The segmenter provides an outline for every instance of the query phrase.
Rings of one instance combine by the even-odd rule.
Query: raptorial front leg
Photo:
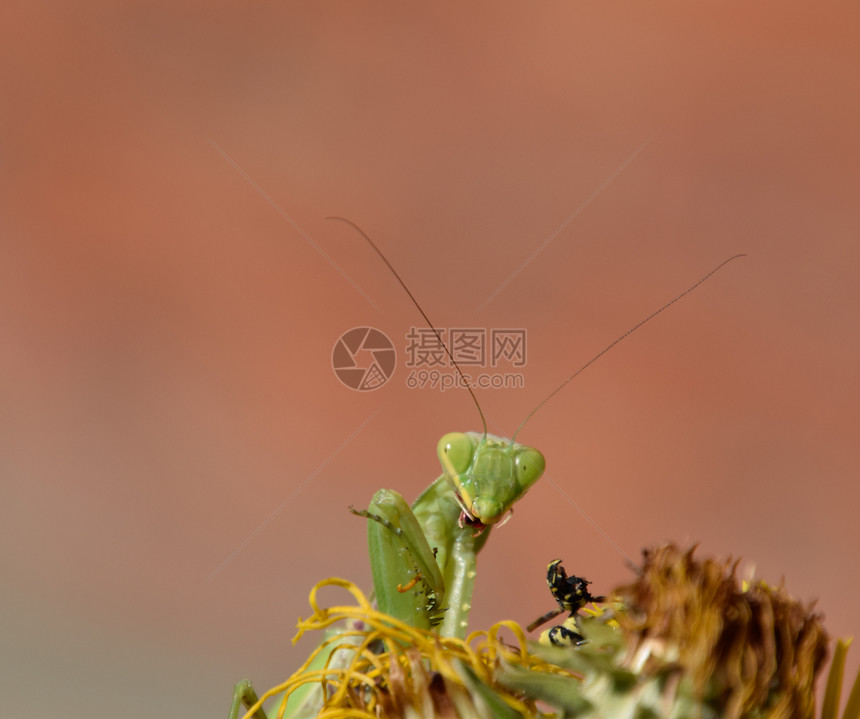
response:
[[[437,622],[445,591],[444,583],[432,549],[417,518],[400,494],[392,490],[380,490],[374,495],[368,511],[351,509],[353,513],[371,520],[368,524],[368,545],[376,599],[380,610],[415,627],[429,629]]]

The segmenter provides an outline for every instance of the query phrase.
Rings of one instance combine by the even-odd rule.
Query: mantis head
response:
[[[463,509],[464,521],[472,525],[487,526],[500,522],[511,510],[513,506],[542,475],[545,468],[545,459],[539,451],[495,436],[476,433],[448,433],[438,443],[439,459]]]

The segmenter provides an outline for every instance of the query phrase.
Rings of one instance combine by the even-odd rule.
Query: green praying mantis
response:
[[[436,631],[442,637],[465,638],[475,581],[477,554],[487,542],[493,526],[504,524],[513,512],[513,507],[542,476],[546,461],[539,450],[514,441],[522,428],[543,405],[585,369],[629,335],[703,283],[725,265],[743,255],[731,256],[680,294],[627,330],[561,383],[530,412],[510,440],[488,434],[486,420],[474,392],[435,327],[388,259],[360,227],[345,218],[333,217],[352,226],[382,259],[434,333],[463,381],[481,417],[483,432],[448,433],[438,442],[437,451],[443,474],[428,486],[411,505],[394,489],[377,490],[367,510],[349,509],[355,514],[368,519],[368,546],[376,601],[379,610],[416,628]],[[237,719],[242,705],[250,709],[258,700],[248,680],[236,684],[229,719]],[[288,705],[287,717],[312,716],[313,698],[300,706]],[[257,719],[267,717],[261,708],[252,715]]]
[[[492,525],[506,521],[514,505],[541,476],[545,467],[544,457],[538,450],[484,433],[449,433],[438,442],[438,454],[444,473],[424,491],[410,508],[401,495],[394,490],[382,489],[375,494],[367,511],[352,510],[356,514],[369,518],[368,541],[376,599],[381,610],[418,628],[430,629],[437,624],[440,636],[464,638],[476,574],[476,555],[487,541]]]

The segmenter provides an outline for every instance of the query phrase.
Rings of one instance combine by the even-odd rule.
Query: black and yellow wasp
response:
[[[592,596],[588,589],[589,581],[575,575],[568,576],[560,559],[555,559],[547,566],[547,584],[559,607],[550,611],[528,625],[527,630],[531,631],[567,611],[568,616],[562,624],[553,627],[542,634],[540,638],[541,643],[562,647],[580,645],[586,641],[578,629],[578,611],[591,602],[605,601],[605,596]]]

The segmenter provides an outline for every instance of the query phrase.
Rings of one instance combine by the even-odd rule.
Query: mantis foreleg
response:
[[[392,490],[379,490],[374,496],[368,511],[351,511],[370,520],[368,527],[368,545],[377,603],[382,611],[415,627],[429,629],[439,621],[440,603],[445,590],[443,577],[433,551],[417,518],[400,494]]]
[[[368,541],[377,602],[381,610],[416,627],[428,629],[440,623],[439,631],[442,636],[465,637],[476,572],[476,555],[488,538],[489,527],[461,524],[462,507],[453,489],[450,476],[443,475],[428,487],[410,508],[400,494],[392,490],[381,490],[375,494],[368,511],[352,511],[371,520],[368,527]]]

